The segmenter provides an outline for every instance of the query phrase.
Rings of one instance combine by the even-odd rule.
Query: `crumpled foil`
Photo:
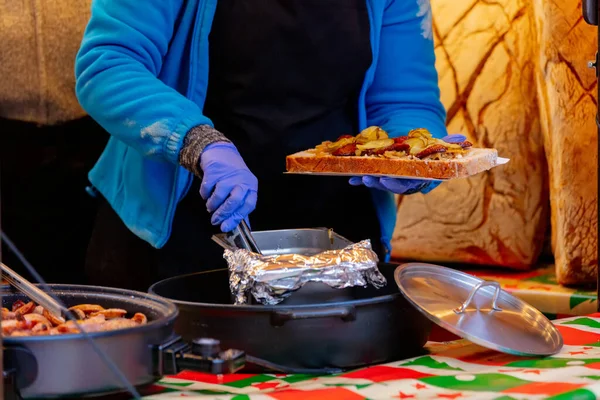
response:
[[[370,284],[377,288],[381,288],[388,283],[377,267],[378,257],[372,249],[370,240],[364,240],[340,250],[330,250],[311,256],[291,254],[265,256],[242,249],[233,251],[225,250],[224,257],[228,263],[230,274],[230,289],[235,298],[235,305],[248,304],[248,296],[252,295],[258,302],[264,305],[274,305],[280,303],[305,284],[309,282],[322,282],[333,288],[340,289],[357,286],[365,286]]]

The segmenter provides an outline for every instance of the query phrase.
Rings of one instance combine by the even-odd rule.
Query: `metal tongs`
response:
[[[243,248],[249,251],[262,255],[262,253],[259,248],[252,234],[250,229],[244,219],[233,231],[233,235],[234,239],[237,235],[239,237],[242,243]]]
[[[28,296],[30,300],[31,300],[38,304],[55,316],[63,316],[62,307],[51,297],[36,286],[4,264],[0,262],[0,266],[2,271],[2,276],[6,281],[24,294]]]
[[[248,251],[262,255],[262,254],[246,222],[244,220],[233,230],[225,235],[221,234],[212,236],[212,240],[218,244],[223,248],[227,250],[234,251],[237,249],[244,249]]]

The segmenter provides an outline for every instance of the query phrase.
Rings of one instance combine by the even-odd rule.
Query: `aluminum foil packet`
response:
[[[321,282],[333,288],[340,289],[357,286],[365,287],[370,284],[377,288],[381,288],[388,283],[377,267],[378,257],[372,249],[370,240],[364,240],[340,250],[330,250],[311,256],[306,256],[295,254],[289,254],[265,256],[242,249],[233,251],[225,250],[224,257],[228,263],[230,274],[230,289],[235,298],[235,305],[248,304],[249,300],[248,296],[253,296],[256,301],[264,305],[274,305],[280,303],[305,284],[309,282]]]

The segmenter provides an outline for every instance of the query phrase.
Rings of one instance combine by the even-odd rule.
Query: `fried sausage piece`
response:
[[[396,142],[392,145],[386,149],[384,149],[383,153],[385,153],[387,151],[406,151],[410,150],[410,145],[409,145],[403,141],[401,142]]]
[[[78,309],[73,309],[71,310],[70,310],[76,317],[79,320],[84,320],[86,317],[86,315],[82,310]]]
[[[345,145],[340,148],[336,150],[332,153],[334,156],[352,156],[356,155],[357,145],[353,143],[352,143]]]
[[[369,149],[364,151],[363,154],[368,156],[377,155],[382,155],[387,152],[392,151],[397,152],[406,151],[406,152],[410,150],[410,145],[404,142],[409,138],[406,136],[401,136],[393,139],[394,143],[386,148],[380,149]]]
[[[6,336],[10,336],[13,332],[23,330],[28,330],[32,328],[33,324],[27,321],[11,320],[7,321],[3,321],[1,325],[2,325],[2,333]]]
[[[39,323],[35,325],[31,330],[32,333],[40,335],[49,333],[50,329],[52,325],[50,323],[46,324],[42,323]]]
[[[20,308],[25,305],[25,301],[24,303],[22,300],[18,300],[14,302],[12,306],[12,311],[14,312],[16,311]]]
[[[131,320],[139,324],[146,324],[147,322],[147,318],[144,314],[140,313],[135,313]]]
[[[351,135],[341,135],[336,141],[336,142],[341,140],[344,139],[349,139],[354,137]]]
[[[60,333],[80,333],[78,326],[86,332],[96,332],[103,331],[103,329],[106,319],[104,315],[98,315],[85,320],[81,320],[77,321],[77,325],[73,321],[69,321],[56,327],[57,331]]]
[[[446,152],[447,148],[443,145],[437,144],[438,145],[433,145],[426,148],[420,152],[416,154],[416,157],[420,159],[424,158],[433,154]]]
[[[17,315],[16,312],[9,311],[8,309],[4,308],[2,310],[2,319],[3,321],[10,320],[15,320],[17,319]]]
[[[138,326],[139,324],[136,322],[129,319],[121,318],[115,318],[117,319],[112,319],[105,322],[102,326],[102,330],[105,331],[109,331],[113,330],[129,328]]]
[[[147,317],[142,313],[137,313],[130,319],[124,318],[128,311],[121,309],[105,309],[99,305],[87,304],[77,305],[69,309],[77,319],[77,326],[74,321],[66,321],[62,317],[54,315],[48,311],[32,302],[26,303],[17,300],[12,307],[15,311],[11,311],[7,308],[2,308],[2,336],[25,336],[56,335],[74,333],[79,333],[79,329],[89,332],[109,331],[134,327],[147,323]]]
[[[108,319],[120,318],[124,317],[127,313],[127,311],[122,309],[106,309],[101,311],[95,312],[90,314],[91,318],[99,315],[103,315]]]
[[[43,312],[43,316],[51,322],[53,326],[57,326],[62,324],[66,322],[65,321],[64,318],[56,316],[51,313],[47,310],[44,310]]]
[[[52,325],[50,321],[45,317],[41,315],[33,313],[31,313],[23,316],[25,321],[31,322],[35,324],[36,326],[39,324],[47,325],[48,327],[52,327]]]
[[[82,305],[78,305],[68,308],[72,311],[76,309],[83,311],[86,314],[90,314],[94,312],[98,312],[104,310],[103,306],[98,305],[86,304],[80,304]]]
[[[18,308],[15,312],[16,313],[22,316],[23,315],[27,314],[32,312],[36,306],[35,303],[31,302],[25,304]]]

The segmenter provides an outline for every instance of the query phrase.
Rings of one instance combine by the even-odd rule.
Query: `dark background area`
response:
[[[99,157],[108,139],[108,134],[90,118],[85,118],[54,126],[42,127],[29,123],[0,119],[0,176],[1,192],[0,211],[2,230],[16,245],[46,281],[61,283],[84,283],[84,259],[96,212],[96,199],[87,194],[85,188],[89,185],[87,174]],[[2,261],[28,279],[32,278],[6,246],[2,245]]]

